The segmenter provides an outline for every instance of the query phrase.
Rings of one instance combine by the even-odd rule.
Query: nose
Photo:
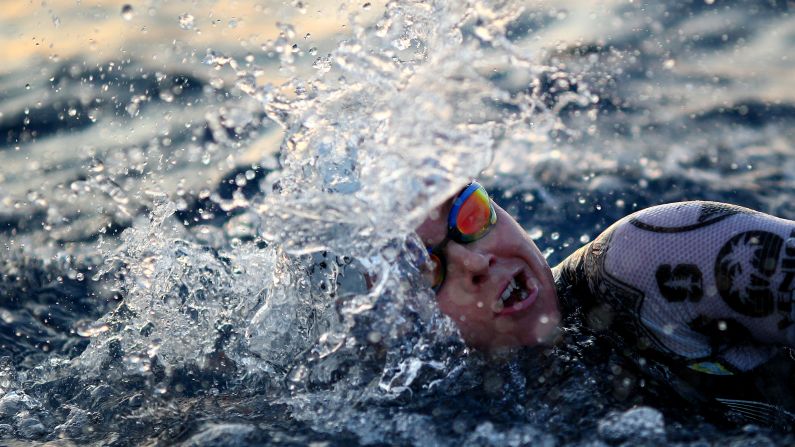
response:
[[[490,267],[495,264],[496,259],[494,255],[490,253],[482,251],[478,251],[475,244],[468,244],[464,245],[452,242],[447,245],[445,254],[447,261],[448,277],[455,277],[462,276],[466,284],[472,286],[477,286],[485,282],[488,278]]]

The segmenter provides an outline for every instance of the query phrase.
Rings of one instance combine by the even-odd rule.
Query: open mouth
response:
[[[534,303],[538,296],[538,288],[534,279],[529,276],[525,272],[521,271],[514,275],[493,304],[492,308],[495,314],[499,316],[514,314],[530,307]]]

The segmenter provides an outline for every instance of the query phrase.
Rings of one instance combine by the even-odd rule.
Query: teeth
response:
[[[503,302],[508,300],[510,297],[514,289],[518,287],[514,278],[505,289],[501,295],[500,298]]]
[[[515,278],[513,278],[509,284],[500,296],[500,301],[504,302],[508,300],[513,292],[517,289],[520,289],[520,285],[517,284]],[[529,294],[528,290],[521,290],[520,301],[523,301],[528,298]]]

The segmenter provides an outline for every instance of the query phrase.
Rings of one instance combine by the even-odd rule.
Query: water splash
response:
[[[105,265],[91,276],[96,281],[107,281],[123,300],[116,309],[96,322],[81,322],[73,330],[91,343],[72,363],[42,366],[36,381],[50,386],[76,370],[89,391],[70,398],[70,410],[46,427],[68,434],[81,434],[90,421],[86,411],[101,412],[99,397],[114,393],[128,397],[113,417],[118,421],[131,416],[147,421],[168,411],[173,399],[188,395],[265,389],[274,404],[287,405],[293,416],[328,434],[348,429],[364,443],[383,442],[394,435],[417,443],[431,420],[410,412],[401,415],[417,423],[417,432],[396,426],[376,430],[392,414],[388,408],[398,402],[425,402],[480,387],[482,362],[464,346],[452,322],[441,314],[417,270],[426,255],[413,230],[431,210],[490,164],[495,154],[518,142],[547,141],[539,136],[561,128],[557,115],[567,103],[589,104],[587,88],[552,105],[542,101],[536,88],[510,89],[495,81],[495,72],[521,72],[531,86],[550,71],[507,37],[508,27],[523,16],[519,2],[389,2],[382,17],[374,23],[363,23],[354,7],[348,23],[352,33],[326,54],[302,53],[292,24],[278,23],[278,37],[262,46],[262,52],[276,54],[282,72],[298,74],[302,57],[312,56],[313,75],[295,75],[281,85],[260,83],[264,69],[247,56],[245,64],[217,50],[208,50],[202,62],[220,74],[231,69],[236,79],[234,87],[254,99],[268,117],[284,129],[278,168],[262,179],[264,194],[248,197],[242,192],[249,175],[236,176],[231,200],[209,192],[201,196],[230,217],[224,228],[186,224],[176,217],[187,207],[153,190],[130,193],[113,181],[113,166],[152,172],[146,163],[156,160],[167,170],[170,138],[144,148],[128,148],[129,159],[93,161],[87,178],[71,183],[73,196],[102,193],[117,220],[127,224],[117,244],[102,248]],[[258,122],[255,113],[243,106],[227,105],[206,114],[207,127],[215,142],[230,142],[229,128],[239,135]],[[125,111],[134,119],[152,97],[132,94]],[[180,90],[173,88],[159,92],[159,101],[170,105]],[[182,30],[195,30],[194,16],[185,13],[179,19]],[[199,377],[198,391],[188,390],[182,382],[188,376]],[[505,437],[536,440],[537,433],[521,432]],[[490,426],[482,426],[479,436],[499,438]],[[136,207],[150,207],[148,218],[139,217]],[[226,83],[218,77],[210,86],[220,90]],[[199,158],[215,156],[209,144]],[[564,75],[558,70],[555,79],[563,83]],[[501,390],[516,381],[493,386]]]
[[[569,95],[551,107],[541,101],[538,90],[509,91],[492,80],[494,67],[524,71],[531,79],[547,71],[506,37],[507,27],[522,15],[522,7],[516,3],[438,2],[389,2],[383,17],[374,24],[360,25],[354,12],[349,23],[354,33],[327,55],[315,59],[316,75],[309,78],[295,77],[281,85],[256,86],[247,74],[237,76],[244,90],[262,103],[269,117],[286,129],[280,156],[281,170],[271,176],[274,192],[257,200],[261,238],[292,256],[313,256],[312,267],[328,269],[319,276],[334,284],[352,273],[360,275],[357,288],[349,284],[314,295],[306,285],[284,296],[271,296],[271,304],[261,307],[248,329],[255,346],[269,346],[265,340],[285,340],[280,344],[294,345],[294,335],[310,333],[305,323],[287,332],[278,321],[305,296],[313,296],[318,336],[288,374],[291,394],[281,401],[290,406],[295,417],[311,422],[315,428],[337,432],[342,428],[356,433],[364,443],[393,439],[394,429],[375,429],[386,420],[381,410],[358,411],[360,406],[449,395],[479,385],[477,380],[466,375],[477,368],[449,320],[440,315],[431,295],[416,273],[423,252],[421,242],[410,235],[430,210],[490,164],[495,150],[520,140],[537,141],[537,136],[561,127],[556,115],[567,103],[591,104],[587,89]],[[295,33],[285,26],[273,48],[282,55]],[[329,259],[341,257],[353,260],[346,270]],[[289,54],[279,59],[283,67],[295,62]],[[264,358],[274,359],[273,351],[259,350]]]
[[[520,129],[531,134],[531,119],[538,112],[538,102],[531,93],[521,94],[500,89],[490,78],[493,60],[508,59],[518,68],[533,70],[533,63],[505,38],[505,27],[520,15],[522,8],[509,2],[490,8],[476,2],[433,2],[429,3],[390,2],[383,18],[373,26],[364,26],[351,19],[354,36],[314,63],[323,67],[315,78],[305,79],[298,77],[281,86],[266,85],[252,92],[263,103],[269,117],[280,123],[287,131],[282,147],[280,176],[275,186],[279,193],[265,198],[259,205],[265,238],[283,245],[291,252],[308,252],[327,249],[365,257],[373,246],[373,234],[385,239],[402,236],[417,226],[432,207],[486,167],[506,134],[514,134]]]

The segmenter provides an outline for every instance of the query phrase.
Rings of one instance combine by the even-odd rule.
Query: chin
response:
[[[542,344],[551,344],[556,337],[558,332],[558,327],[560,320],[560,314],[558,308],[556,294],[547,292],[542,294],[539,300],[537,308],[523,319],[515,331],[520,335],[517,338],[517,344],[523,346],[534,346]]]

